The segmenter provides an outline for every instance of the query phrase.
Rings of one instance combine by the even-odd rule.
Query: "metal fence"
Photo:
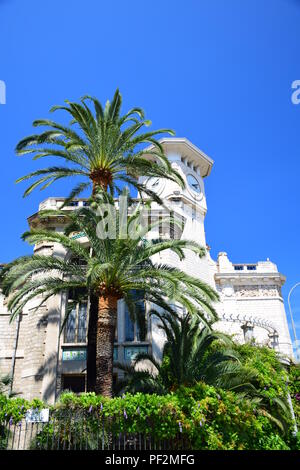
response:
[[[191,449],[191,445],[187,437],[179,431],[177,436],[169,439],[160,439],[156,437],[154,431],[149,422],[149,430],[139,432],[137,422],[137,430],[133,432],[127,432],[124,417],[115,417],[109,418],[101,416],[67,412],[63,414],[50,414],[49,422],[29,422],[23,418],[18,424],[10,422],[0,424],[0,449],[5,450],[180,450]]]

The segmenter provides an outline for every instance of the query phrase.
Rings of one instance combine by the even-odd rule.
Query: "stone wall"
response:
[[[36,397],[41,398],[41,382],[43,373],[44,350],[47,325],[46,309],[42,308],[37,311],[27,311],[22,314],[20,318],[18,339],[15,364],[13,387],[13,391],[29,399]],[[0,374],[7,374],[11,372],[13,352],[14,351],[16,334],[16,319],[10,324],[10,316],[5,307],[0,310]]]

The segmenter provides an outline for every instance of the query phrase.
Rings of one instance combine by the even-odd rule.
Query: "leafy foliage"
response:
[[[290,392],[297,423],[299,429],[300,427],[300,364],[296,364],[298,365],[292,364],[289,369],[289,378],[288,387]]]
[[[239,344],[235,343],[234,348],[240,355],[243,363],[246,367],[250,367],[256,370],[256,386],[259,391],[262,401],[267,408],[273,410],[274,414],[280,416],[282,407],[287,407],[287,395],[289,391],[293,399],[293,407],[297,414],[297,387],[299,391],[299,382],[297,383],[297,367],[293,366],[285,366],[286,362],[285,358],[280,356],[276,351],[265,346],[253,344]],[[288,422],[291,426],[291,417]]]
[[[254,406],[258,413],[267,416],[283,430],[287,431],[291,423],[291,416],[287,400],[287,374],[273,352],[248,345],[244,347],[235,344],[228,335],[207,329],[195,318],[188,315],[184,316],[155,313],[161,320],[161,327],[167,339],[163,352],[162,363],[157,362],[150,354],[139,354],[134,363],[130,365],[117,363],[117,367],[125,372],[125,378],[116,385],[118,393],[125,391],[134,392],[141,391],[149,393],[167,393],[176,389],[181,385],[193,386],[198,382],[203,381],[207,384],[227,390],[234,391],[241,402],[249,401]],[[269,381],[273,381],[275,386],[269,387]],[[145,368],[146,363],[151,364],[151,368]]]
[[[128,394],[111,399],[88,393],[77,395],[69,392],[61,394],[60,401],[51,410],[56,422],[66,419],[67,414],[74,416],[80,414],[90,418],[88,426],[83,430],[85,440],[89,441],[89,448],[93,448],[93,440],[103,417],[109,426],[104,432],[110,431],[123,432],[130,434],[139,433],[152,436],[154,440],[176,439],[180,436],[188,440],[192,449],[225,450],[232,450],[263,449],[268,450],[277,449],[288,450],[292,448],[288,439],[284,437],[267,417],[257,414],[255,407],[248,402],[241,402],[235,393],[210,386],[200,382],[193,387],[179,387],[176,392],[161,396],[138,393],[134,395]],[[0,422],[3,415],[13,413],[17,422],[28,407],[37,406],[37,403],[29,403],[19,399],[4,400],[1,404]],[[58,432],[55,426],[49,424],[37,438],[40,442]],[[64,425],[65,432],[58,437],[63,440],[68,440],[70,434],[70,429]]]
[[[25,416],[27,410],[31,408],[39,409],[44,406],[43,402],[37,399],[30,401],[24,399],[19,397],[10,398],[0,393],[0,423],[10,422],[16,424],[20,422]]]
[[[17,155],[33,155],[34,160],[51,156],[64,161],[65,166],[53,166],[35,171],[18,179],[17,182],[29,180],[35,180],[25,191],[24,196],[29,195],[35,188],[45,189],[58,180],[64,178],[79,177],[81,181],[71,192],[68,201],[78,195],[93,183],[94,189],[98,186],[105,190],[109,188],[112,194],[120,192],[120,185],[128,184],[145,193],[159,201],[154,191],[148,190],[137,181],[137,176],[169,178],[184,187],[184,182],[182,178],[172,167],[165,155],[162,146],[156,139],[157,135],[165,133],[174,134],[172,130],[162,129],[154,131],[143,132],[144,126],[148,126],[152,123],[145,119],[143,110],[137,107],[130,109],[126,114],[121,115],[122,96],[117,89],[112,100],[107,102],[104,108],[96,98],[88,96],[83,97],[80,103],[66,101],[65,106],[55,106],[49,111],[54,112],[59,110],[64,112],[72,118],[68,127],[51,120],[40,119],[33,122],[33,126],[46,128],[41,133],[29,136],[21,140],[16,147]],[[151,155],[152,161],[146,159],[141,148],[141,144],[149,144],[153,148],[146,153]]]

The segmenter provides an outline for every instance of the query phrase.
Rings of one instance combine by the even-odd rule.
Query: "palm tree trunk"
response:
[[[93,187],[92,194],[94,197],[97,191],[97,188],[100,188],[102,191],[107,192],[108,184],[107,186],[106,182],[97,183],[93,182]]]
[[[109,296],[107,297],[99,297],[98,308],[97,330],[96,351],[96,384],[95,389],[96,393],[108,397],[112,397],[113,385],[113,355],[115,332],[117,321],[117,306],[118,298],[113,296]]]
[[[87,391],[91,392],[95,391],[96,379],[96,347],[97,329],[98,307],[98,298],[94,295],[90,295],[90,306],[88,328],[88,333],[87,356]]]
[[[92,196],[93,195],[95,195],[97,188],[99,188],[103,191],[107,192],[108,187],[109,185],[112,181],[112,176],[111,171],[104,169],[95,169],[97,170],[93,170],[90,174],[90,178],[93,184]]]

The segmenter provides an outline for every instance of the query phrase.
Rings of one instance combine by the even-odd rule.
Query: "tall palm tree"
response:
[[[134,393],[138,392],[164,394],[174,390],[181,385],[192,386],[201,381],[216,387],[235,392],[240,400],[247,401],[257,407],[257,412],[267,416],[282,429],[287,429],[289,419],[291,418],[286,397],[275,397],[272,403],[268,402],[261,392],[258,380],[258,371],[254,368],[244,366],[241,358],[234,348],[234,343],[228,335],[219,332],[213,331],[202,324],[196,316],[188,314],[184,316],[168,312],[160,313],[153,311],[152,314],[157,315],[161,322],[160,326],[166,337],[166,342],[164,347],[162,361],[158,362],[151,354],[140,353],[132,364],[116,363],[116,367],[125,373],[124,378],[117,383],[115,389],[117,393],[129,392]]]
[[[80,103],[66,101],[66,106],[54,106],[50,111],[62,110],[72,117],[69,127],[50,120],[41,119],[33,122],[34,127],[47,127],[42,133],[29,136],[23,139],[17,144],[16,151],[17,155],[33,155],[34,160],[50,156],[64,160],[65,166],[53,166],[37,170],[18,179],[17,182],[34,179],[33,183],[24,191],[24,196],[28,195],[36,188],[45,189],[60,178],[78,177],[82,180],[71,191],[68,201],[73,198],[92,185],[94,194],[97,189],[108,190],[113,194],[119,192],[121,184],[131,185],[139,191],[147,194],[157,201],[161,202],[159,198],[155,193],[138,182],[137,176],[161,177],[176,181],[180,186],[184,187],[184,181],[177,171],[173,169],[165,155],[161,144],[156,140],[156,136],[163,133],[175,134],[172,130],[162,129],[154,131],[140,132],[145,126],[149,126],[152,122],[145,120],[143,110],[139,108],[132,108],[125,115],[120,115],[122,100],[122,96],[117,89],[111,102],[107,101],[104,109],[98,99],[88,96],[83,97]],[[141,144],[153,144],[153,150],[146,153],[152,154],[156,163],[145,159]],[[94,110],[88,106],[87,102],[92,102]]]
[[[80,300],[81,290],[87,290],[98,298],[98,306],[96,320],[96,382],[95,392],[111,397],[112,391],[113,349],[117,316],[117,305],[119,300],[124,298],[129,310],[132,320],[137,320],[142,326],[142,321],[136,307],[133,291],[143,293],[143,298],[158,307],[172,313],[170,301],[178,303],[187,309],[191,315],[198,315],[202,322],[207,325],[217,317],[212,303],[218,300],[218,294],[210,287],[200,280],[188,275],[176,268],[156,263],[151,260],[152,256],[166,250],[170,250],[176,253],[181,260],[185,257],[184,250],[188,249],[202,256],[205,251],[194,242],[183,240],[146,239],[147,233],[153,227],[144,227],[136,222],[141,215],[142,206],[138,205],[127,219],[128,234],[132,229],[132,225],[136,226],[135,237],[122,238],[118,237],[120,228],[117,222],[117,235],[115,239],[100,237],[96,227],[104,219],[100,213],[104,202],[112,204],[114,199],[108,194],[103,192],[93,204],[93,209],[87,207],[81,208],[67,215],[65,211],[53,211],[69,218],[69,224],[64,233],[36,229],[25,233],[23,239],[33,244],[43,241],[60,243],[67,251],[69,255],[65,260],[55,257],[36,255],[22,257],[5,266],[1,274],[3,292],[8,298],[8,307],[12,314],[12,318],[19,314],[31,299],[42,296],[42,304],[51,296],[75,288],[79,293],[76,301]],[[87,245],[69,237],[73,232],[83,232],[86,237]]]

